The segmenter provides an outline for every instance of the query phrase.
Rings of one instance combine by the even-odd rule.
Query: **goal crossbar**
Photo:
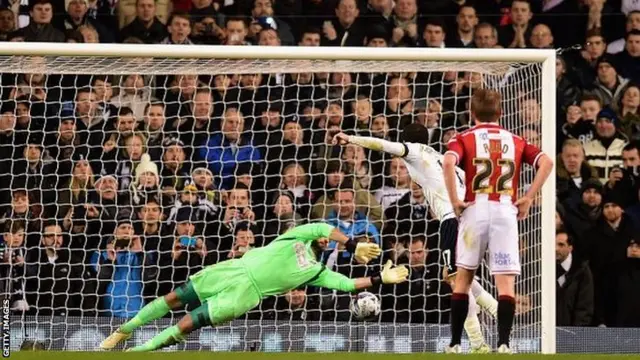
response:
[[[462,61],[485,62],[520,62],[524,63],[543,62],[555,56],[555,50],[512,49],[406,48],[318,47],[285,47],[263,46],[178,45],[154,44],[89,44],[67,43],[63,46],[55,43],[11,42],[0,44],[0,56],[74,56],[130,58],[141,57],[160,57],[178,59],[186,58],[209,59],[215,58],[222,59],[306,60],[354,60],[377,61]]]
[[[511,69],[534,63],[542,63],[554,58],[554,50],[476,49],[375,48],[319,47],[223,46],[163,45],[115,44],[66,44],[62,46],[50,43],[1,43],[0,48],[0,65],[5,73],[35,73],[125,75],[133,73],[154,75],[253,74],[259,69],[261,73],[286,73],[307,72],[322,73],[339,71],[357,73],[369,68],[375,68],[377,72],[427,72],[448,70],[478,72],[494,75],[503,75]],[[449,62],[455,62],[455,68],[447,67]],[[479,63],[492,64],[479,67]]]

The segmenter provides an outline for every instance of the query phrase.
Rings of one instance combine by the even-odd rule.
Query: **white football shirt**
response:
[[[414,143],[404,143],[406,151],[402,158],[409,172],[411,179],[421,186],[433,213],[440,221],[455,217],[454,211],[449,199],[444,180],[442,162],[444,157],[441,153],[426,145]],[[463,200],[465,193],[465,172],[456,166],[457,183],[457,190],[459,198]]]

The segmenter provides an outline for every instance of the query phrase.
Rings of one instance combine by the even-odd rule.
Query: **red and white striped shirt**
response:
[[[521,166],[523,162],[535,167],[539,158],[542,154],[541,150],[537,147],[528,143],[522,138],[511,133],[495,123],[483,123],[457,135],[449,141],[447,153],[454,155],[466,174],[465,181],[466,187],[465,202],[490,201],[496,201],[506,203],[513,203],[516,199]]]

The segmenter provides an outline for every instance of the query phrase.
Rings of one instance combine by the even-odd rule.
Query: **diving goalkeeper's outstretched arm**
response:
[[[402,157],[407,155],[408,150],[405,144],[397,142],[388,141],[374,137],[354,136],[347,135],[343,133],[339,133],[333,137],[332,145],[340,145],[353,144],[372,150],[381,151],[396,156]]]
[[[318,278],[310,283],[309,285],[347,292],[351,292],[367,288],[381,284],[394,284],[401,283],[407,280],[408,274],[408,269],[404,265],[394,267],[391,261],[388,261],[379,275],[357,278],[353,279],[339,273],[326,269],[319,274]]]

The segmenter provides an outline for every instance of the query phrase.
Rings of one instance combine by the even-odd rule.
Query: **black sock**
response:
[[[469,303],[468,294],[453,293],[451,299],[451,341],[450,346],[459,345],[461,344],[461,339],[465,321],[468,313]]]
[[[498,307],[497,311],[498,325],[498,346],[505,345],[509,346],[509,340],[515,313],[515,299],[510,296],[499,296]]]

